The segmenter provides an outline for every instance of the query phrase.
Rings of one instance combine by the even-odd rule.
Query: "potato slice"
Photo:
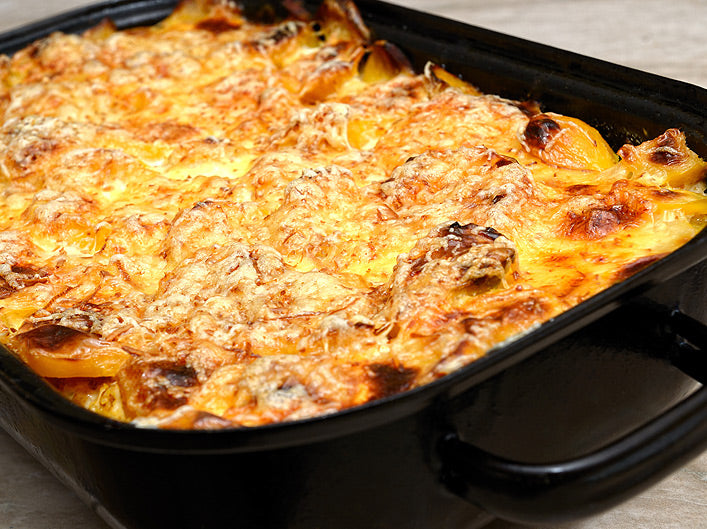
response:
[[[448,87],[452,87],[470,95],[479,96],[483,94],[477,88],[446,70],[440,66],[429,61],[425,66],[424,73],[428,93],[433,94],[442,91]]]
[[[645,178],[645,174],[650,174],[650,183],[656,185],[668,185],[674,187],[686,188],[702,181],[707,173],[707,164],[698,155],[688,148],[684,134],[677,129],[669,129],[662,135],[652,140],[644,142],[638,146],[626,145],[619,150],[619,154],[622,158],[622,162],[632,173],[635,178]]]
[[[385,41],[377,41],[367,48],[367,52],[363,59],[359,62],[359,76],[365,82],[370,84],[387,81],[404,72],[412,74],[412,67],[402,51],[397,46]]]
[[[129,353],[114,344],[87,333],[59,325],[50,324],[41,326],[20,334],[18,338],[22,345],[19,352],[23,360],[40,376],[51,378],[66,378],[85,377],[89,378],[114,376],[131,357]]]
[[[581,120],[553,113],[542,113],[532,117],[529,121],[522,136],[522,142],[527,151],[547,163],[558,167],[570,169],[602,171],[615,165],[620,160],[598,131]]]

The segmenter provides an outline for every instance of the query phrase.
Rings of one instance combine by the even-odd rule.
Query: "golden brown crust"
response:
[[[92,410],[120,420],[169,428],[218,428],[292,420],[330,413],[406,390],[445,375],[670,253],[697,233],[707,220],[707,202],[703,197],[705,164],[686,146],[682,133],[671,129],[657,139],[613,153],[598,132],[582,121],[485,95],[435,64],[416,76],[398,48],[371,38],[351,2],[327,0],[314,18],[290,2],[291,19],[272,24],[249,22],[230,2],[185,0],[170,18],[153,27],[117,31],[108,21],[80,36],[54,34],[0,62],[0,204],[0,339],[67,397]]]

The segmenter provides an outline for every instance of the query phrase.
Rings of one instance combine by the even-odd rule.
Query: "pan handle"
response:
[[[588,516],[607,509],[631,497],[683,465],[707,448],[707,326],[677,311],[667,315],[666,330],[680,339],[695,352],[690,363],[691,370],[700,372],[701,388],[673,407],[614,443],[578,458],[547,464],[530,464],[508,460],[485,451],[465,442],[455,434],[446,435],[440,440],[443,480],[451,490],[499,518],[522,523],[556,523]]]

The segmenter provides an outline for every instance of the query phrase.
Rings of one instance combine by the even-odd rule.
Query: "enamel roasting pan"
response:
[[[143,429],[105,419],[66,402],[6,350],[0,350],[0,425],[68,485],[115,529],[190,528],[384,529],[481,527],[496,517],[524,523],[557,523],[602,511],[643,490],[707,448],[707,234],[705,230],[691,242],[660,261],[470,365],[432,384],[334,415],[289,423],[218,431],[167,431]],[[544,108],[582,118],[602,132],[614,147],[658,136],[669,127],[681,127],[692,150],[707,158],[707,90],[373,0],[359,0],[358,7],[375,36],[398,44],[419,70],[429,59],[464,77],[484,91],[512,99],[541,101]],[[80,32],[110,16],[118,27],[151,24],[165,17],[176,3],[168,0],[118,0],[79,9],[0,36],[0,52],[11,53],[53,31]],[[254,12],[274,14],[254,1],[245,3]]]

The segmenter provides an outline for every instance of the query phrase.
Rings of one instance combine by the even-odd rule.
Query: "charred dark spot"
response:
[[[517,162],[518,161],[509,156],[501,154],[491,151],[489,153],[489,163],[493,165],[494,168],[500,168]]]
[[[485,244],[491,243],[503,235],[491,227],[481,227],[472,223],[463,226],[456,221],[448,225],[440,228],[432,236],[447,239],[445,244],[436,248],[432,251],[412,260],[409,275],[412,277],[419,274],[428,262],[437,259],[452,259],[465,253],[475,246]]]
[[[480,244],[493,241],[502,235],[498,231],[491,227],[481,227],[472,223],[465,225],[461,225],[457,222],[454,222],[448,226],[443,228],[438,232],[438,236],[447,237],[452,236],[453,238],[450,242],[451,247],[457,248],[465,250],[476,244]],[[459,238],[456,241],[454,238]]]
[[[661,189],[657,188],[655,189],[651,189],[650,192],[652,195],[659,199],[667,199],[676,198],[681,195],[675,191],[668,189]]]
[[[51,324],[38,327],[23,333],[19,336],[31,346],[49,350],[56,350],[79,335],[85,335],[80,331],[64,326]]]
[[[149,409],[159,409],[172,410],[184,405],[188,402],[188,396],[183,394],[176,394],[170,391],[168,387],[157,385],[159,386],[140,388],[138,391],[138,399],[143,400]]]
[[[209,200],[205,200],[203,201],[199,201],[194,204],[191,209],[194,210],[198,210],[207,208],[213,204],[213,202]]]
[[[448,235],[462,236],[466,228],[471,225],[461,225],[459,222],[455,221],[448,225],[449,226],[444,227],[440,230],[439,235],[443,236]]]
[[[397,323],[393,323],[390,327],[390,329],[387,334],[386,337],[391,340],[395,339],[399,334],[401,329],[399,324]]]
[[[487,236],[490,240],[495,240],[499,237],[503,235],[492,227],[484,227],[480,232],[480,234]]]
[[[198,385],[198,379],[196,371],[192,367],[185,364],[181,364],[164,361],[150,365],[145,374],[150,377],[154,377],[160,385],[164,384],[184,388],[192,387]]]
[[[48,37],[46,37],[37,41],[36,41],[28,46],[27,50],[30,58],[34,59],[38,59],[42,51],[47,47],[48,43]]]
[[[77,312],[69,313],[59,312],[51,315],[52,321],[57,322],[63,326],[79,331],[86,334],[90,334],[100,319],[101,307],[86,303],[81,303],[74,308],[82,312]]]
[[[669,166],[677,165],[683,162],[687,158],[683,152],[671,147],[659,147],[650,153],[649,158],[652,163]]]
[[[217,34],[238,29],[241,27],[241,23],[235,23],[223,18],[215,18],[211,19],[205,19],[196,24],[195,29],[204,30],[212,33]]]
[[[540,104],[536,101],[532,100],[525,101],[516,103],[517,108],[523,112],[526,116],[531,117],[540,114],[541,112]]]
[[[311,26],[312,31],[313,31],[317,38],[320,42],[324,42],[327,40],[327,36],[323,33],[323,29],[320,23],[318,22],[314,22]]]
[[[614,206],[610,208],[600,208],[592,209],[581,214],[573,213],[568,213],[567,232],[570,236],[592,240],[600,238],[614,231],[621,225],[625,215],[623,215],[621,206]]]
[[[655,140],[655,147],[648,156],[650,162],[657,164],[669,166],[678,164],[686,160],[687,157],[680,140],[682,134],[676,129],[670,129]]]
[[[37,59],[40,53],[40,47],[38,43],[36,43],[28,47],[28,53],[31,59]]]
[[[578,184],[572,185],[566,188],[567,192],[573,195],[589,195],[594,193],[598,190],[597,186],[586,184]]]
[[[619,270],[617,272],[615,278],[620,281],[633,275],[666,256],[666,252],[661,254],[646,256],[640,258],[624,266]]]
[[[17,274],[32,275],[36,274],[38,272],[33,267],[24,265],[18,265],[16,264],[11,266],[11,271]]]
[[[461,340],[455,348],[444,360],[447,360],[464,355],[469,347],[469,340]]]
[[[286,391],[299,386],[302,384],[295,378],[289,375],[282,383],[278,385],[277,389],[281,391]]]
[[[580,212],[569,212],[563,225],[566,234],[573,237],[582,238],[593,240],[604,236],[635,221],[649,209],[649,204],[639,195],[632,193],[628,181],[620,180],[614,183],[610,192],[606,197],[601,199],[600,204]]]
[[[112,381],[111,377],[93,377],[89,378],[81,378],[81,386],[86,388],[87,390],[92,391],[99,390],[103,385]],[[62,392],[66,387],[71,391],[73,386],[75,386],[77,379],[71,378],[50,378],[52,377],[46,379],[53,387]]]
[[[491,203],[493,204],[497,204],[507,196],[505,193],[500,193],[497,195],[493,195],[495,196],[491,199]]]
[[[270,41],[275,44],[279,44],[279,43],[292,38],[298,34],[301,29],[301,25],[293,23],[287,23],[279,26],[267,35],[266,40]]]
[[[560,132],[561,128],[557,122],[546,116],[541,114],[532,118],[526,127],[524,135],[526,143],[530,146],[539,149],[544,149],[556,134]]]
[[[21,288],[38,283],[45,282],[49,274],[46,270],[37,268],[30,265],[21,265],[15,264],[10,266],[10,272],[0,273],[0,299],[6,298]]]
[[[173,410],[187,403],[190,394],[198,383],[197,373],[193,368],[181,362],[166,360],[158,360],[149,362],[139,361],[130,364],[120,375],[120,381],[121,385],[134,388],[127,392],[130,401],[129,406],[134,406],[146,410],[162,409]]]
[[[6,281],[2,280],[0,280],[0,299],[5,299],[13,294],[16,290],[9,286]]]
[[[492,202],[493,204],[497,204],[499,202],[508,195],[504,194],[506,193],[499,193],[492,198]]]
[[[501,156],[495,163],[495,167],[498,168],[513,164],[514,160],[512,158]]]
[[[429,261],[427,257],[423,255],[423,256],[417,258],[412,261],[411,267],[409,273],[409,277],[413,277],[420,274],[426,265]]]
[[[28,265],[16,265],[11,265],[11,272],[22,276],[21,280],[25,286],[45,281],[49,274],[46,270]]]
[[[376,398],[381,398],[393,395],[411,388],[419,369],[380,363],[375,363],[367,366],[374,386],[374,390],[376,394]]]
[[[599,199],[599,204],[579,212],[569,212],[563,225],[564,232],[569,236],[593,240],[604,236],[620,228],[630,224],[643,215],[650,207],[649,203],[638,194],[632,192],[629,182],[625,180],[618,180],[612,186],[611,190],[606,196]]]
[[[466,333],[472,336],[476,336],[481,329],[486,327],[490,324],[496,323],[496,324],[500,321],[500,317],[496,315],[492,315],[483,318],[473,317],[468,317],[464,319],[460,322],[464,329]]]

